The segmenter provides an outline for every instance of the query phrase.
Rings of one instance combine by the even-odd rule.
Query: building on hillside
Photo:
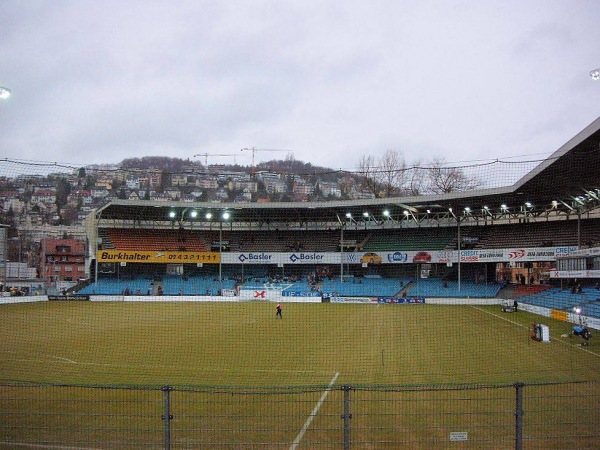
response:
[[[337,198],[341,198],[342,194],[341,190],[337,183],[319,181],[318,186],[323,196],[328,197],[326,196],[331,196]]]
[[[257,192],[257,182],[253,181],[243,181],[233,180],[235,181],[230,181],[228,184],[228,189],[231,190],[243,190],[241,191],[247,190],[251,193],[253,193]]]
[[[53,283],[57,284],[64,281],[69,282],[76,282],[81,278],[85,278],[85,245],[83,241],[72,239],[59,239],[45,238],[40,241],[39,273],[41,278],[49,285]]]
[[[196,188],[197,187],[203,189],[217,189],[218,187],[218,183],[216,179],[217,178],[211,177],[201,176],[203,177],[198,177],[195,181]]]

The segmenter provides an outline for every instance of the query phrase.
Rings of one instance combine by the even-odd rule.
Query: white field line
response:
[[[9,444],[7,445],[13,446],[24,447],[29,448],[63,450],[95,450],[91,447],[82,447],[68,446],[45,444],[23,443],[8,441],[0,441],[0,445]]]
[[[62,361],[72,364],[78,364],[78,362],[67,358],[57,356],[47,355],[48,356],[51,358],[53,358]]]
[[[339,376],[339,372],[336,372],[333,378],[326,389],[321,396],[319,400],[308,417],[302,428],[299,433],[290,447],[290,450],[295,450],[299,444],[308,428],[331,390],[332,387]]]
[[[174,366],[168,365],[140,365],[120,364],[76,361],[62,357],[50,355],[39,355],[39,358],[2,358],[3,361],[43,363],[54,364],[72,364],[84,366],[109,367],[115,368],[138,369],[156,369],[171,368]],[[253,373],[266,373],[317,374],[326,373],[313,370],[297,369],[299,370],[289,369],[247,369],[209,368],[203,367],[200,372],[237,372],[242,373],[246,372]],[[4,352],[0,350],[0,353],[18,353],[13,351]],[[42,359],[46,357],[51,360]]]
[[[519,323],[510,320],[506,318],[496,314],[484,310],[480,308],[475,306],[470,306],[473,308],[484,313],[488,314],[501,319],[508,322],[523,328],[529,329],[529,327]],[[561,339],[552,339],[551,337],[551,342],[560,342],[568,346],[574,347],[593,355],[600,357],[600,354],[591,351],[581,346],[582,345],[572,344]]]

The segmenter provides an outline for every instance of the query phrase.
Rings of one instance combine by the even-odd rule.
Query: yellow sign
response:
[[[106,263],[113,262],[118,263],[122,262],[133,263],[169,263],[173,264],[198,263],[216,264],[220,263],[220,252],[193,252],[171,251],[148,251],[126,250],[99,250],[97,256],[98,263]]]
[[[568,313],[564,311],[557,310],[551,309],[550,314],[551,317],[562,321],[568,321]]]

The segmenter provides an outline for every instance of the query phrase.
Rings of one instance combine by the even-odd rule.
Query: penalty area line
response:
[[[339,375],[339,372],[336,372],[333,378],[326,389],[322,394],[319,400],[308,417],[299,433],[290,447],[290,450],[295,450],[299,444],[309,427],[328,395],[336,381]]]

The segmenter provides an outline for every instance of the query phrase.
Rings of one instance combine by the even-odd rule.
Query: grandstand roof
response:
[[[99,209],[96,217],[106,221],[115,220],[166,221],[170,211],[176,210],[176,220],[188,221],[186,214],[192,210],[199,210],[200,222],[204,211],[216,212],[226,210],[232,212],[232,220],[239,222],[268,224],[285,222],[308,223],[332,223],[350,220],[367,220],[375,222],[413,220],[418,223],[428,220],[474,216],[498,217],[509,214],[515,215],[574,214],[597,209],[600,205],[600,118],[598,118],[523,177],[511,186],[436,195],[341,201],[306,202],[239,203],[175,202],[115,200]],[[351,213],[352,219],[347,219],[346,213]],[[384,212],[390,215],[384,218]]]

